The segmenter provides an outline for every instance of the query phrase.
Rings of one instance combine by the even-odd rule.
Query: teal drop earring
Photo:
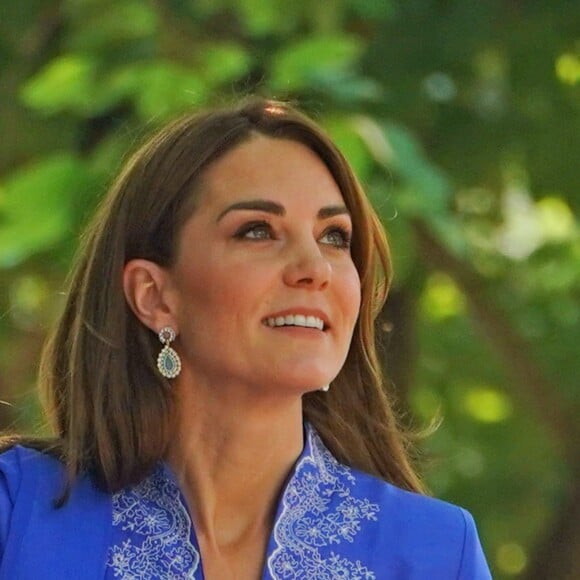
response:
[[[158,335],[160,342],[164,345],[157,358],[157,367],[162,376],[169,379],[177,377],[181,371],[181,360],[178,354],[170,345],[176,338],[176,334],[172,327],[166,326],[159,331]]]

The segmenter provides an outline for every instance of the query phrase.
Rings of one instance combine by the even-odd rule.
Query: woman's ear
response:
[[[135,316],[146,326],[156,333],[165,326],[171,326],[177,332],[175,312],[169,299],[169,281],[167,271],[155,263],[144,259],[135,259],[130,261],[125,265],[123,273],[123,288],[126,299]]]

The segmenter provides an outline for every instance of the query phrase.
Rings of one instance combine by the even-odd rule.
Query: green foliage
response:
[[[216,87],[236,80],[242,78],[250,72],[252,64],[252,59],[249,53],[242,45],[231,42],[211,42],[206,45],[200,60],[200,69],[204,77],[205,82],[212,87]]]
[[[357,38],[344,35],[318,36],[300,39],[291,43],[277,52],[272,61],[269,83],[272,90],[290,93],[306,89],[311,86],[315,86],[322,80],[336,81],[341,80],[343,73],[353,66],[362,53],[362,44]]]
[[[149,63],[136,64],[121,70],[111,79],[109,84],[112,94],[116,94],[118,98],[123,97],[131,100],[138,115],[145,120],[153,118],[165,118],[203,103],[206,97],[206,86],[201,76],[195,72],[179,64],[160,61]]]
[[[84,190],[91,180],[83,163],[76,156],[64,153],[54,155],[14,173],[3,185],[1,191],[0,219],[2,227],[0,231],[0,268],[13,267],[32,255],[45,251],[67,237],[73,226],[73,217],[72,204],[75,193]],[[41,207],[42,214],[38,214]]]
[[[257,38],[268,35],[287,32],[296,26],[297,22],[296,8],[301,5],[298,3],[289,3],[283,0],[274,0],[270,2],[264,2],[260,0],[247,0],[243,2],[232,2],[238,12],[243,26],[249,35]]]
[[[137,0],[126,0],[121,2],[103,1],[95,2],[69,1],[65,8],[70,26],[66,44],[69,50],[76,52],[98,54],[109,52],[111,48],[122,49],[130,42],[153,37],[159,29],[159,17],[150,3]]]
[[[22,94],[23,102],[30,107],[51,114],[69,110],[69,111],[83,115],[92,114],[96,109],[94,99],[95,89],[97,85],[96,72],[97,64],[94,58],[81,55],[63,55],[51,61],[37,76],[33,78],[23,87]]]

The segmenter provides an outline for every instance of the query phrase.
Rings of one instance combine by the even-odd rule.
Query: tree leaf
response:
[[[0,268],[6,268],[21,262],[33,254],[44,251],[70,235],[74,224],[73,207],[76,196],[91,182],[89,174],[81,160],[71,154],[57,154],[21,169],[10,177],[2,186],[2,203],[0,207]]]
[[[272,61],[269,84],[275,90],[281,90],[290,92],[305,88],[316,83],[318,78],[327,78],[330,73],[347,70],[354,65],[361,55],[363,50],[363,46],[360,40],[352,36],[342,35],[324,35],[300,40],[285,47],[275,55]]]
[[[30,79],[23,87],[21,91],[21,98],[27,106],[47,114],[52,114],[68,110],[84,114],[92,109],[93,105],[96,69],[96,61],[89,56],[78,54],[67,54],[58,57],[49,62],[38,74]]]
[[[204,102],[207,98],[208,88],[202,77],[197,72],[180,64],[162,61],[155,61],[144,64],[130,65],[112,75],[108,82],[111,91],[117,95],[131,98],[135,103],[139,115],[146,120],[153,118],[163,119],[174,115]]]
[[[240,2],[233,3],[245,28],[251,36],[256,37],[265,36],[271,34],[279,34],[285,31],[292,29],[297,20],[296,3],[290,3],[284,0],[270,0],[266,2],[262,0],[244,0]]]
[[[357,130],[375,161],[390,175],[395,175],[401,184],[397,196],[397,210],[408,216],[420,216],[431,218],[434,214],[443,215],[448,212],[451,195],[451,185],[444,173],[428,160],[422,151],[420,146],[409,130],[397,123],[390,121],[378,122],[367,116],[359,116],[356,123]]]
[[[129,0],[121,1],[117,0],[104,6],[102,1],[89,3],[90,5],[71,7],[69,2],[68,16],[71,27],[67,44],[69,51],[92,52],[108,51],[112,45],[117,47],[128,42],[145,38],[152,38],[159,28],[159,20],[156,10],[150,3],[137,0]]]
[[[237,79],[247,74],[252,63],[252,59],[249,53],[240,44],[221,42],[212,42],[204,47],[202,58],[200,65],[200,70],[207,82],[213,86],[217,86]]]
[[[365,182],[368,177],[373,166],[374,162],[363,140],[356,130],[355,124],[352,117],[344,116],[329,116],[322,120],[322,123],[329,133],[333,140],[347,159],[361,182]]]

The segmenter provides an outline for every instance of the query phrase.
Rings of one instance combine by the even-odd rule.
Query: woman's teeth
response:
[[[320,330],[324,330],[324,322],[319,318],[312,316],[306,316],[297,314],[295,315],[290,315],[274,317],[270,317],[266,319],[266,324],[270,327],[293,326],[297,326],[309,328],[316,328]]]

